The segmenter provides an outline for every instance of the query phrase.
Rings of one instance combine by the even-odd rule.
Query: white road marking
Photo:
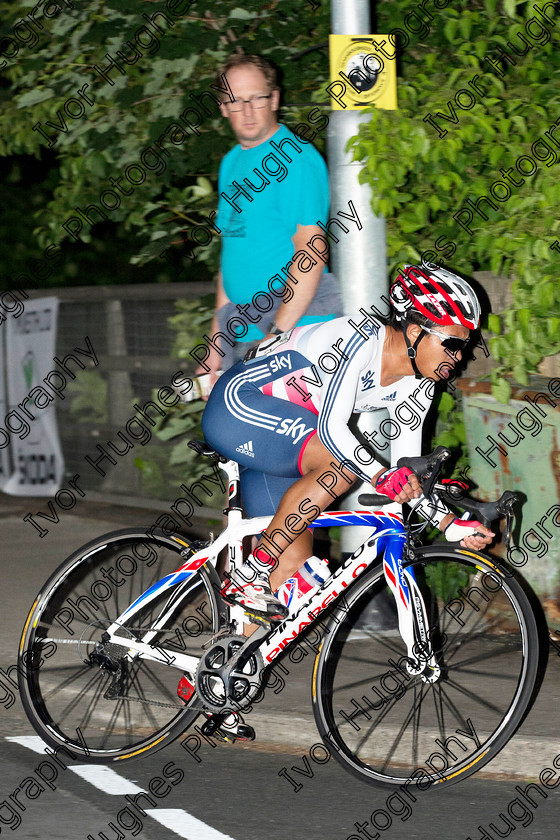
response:
[[[6,740],[12,742],[17,743],[37,753],[45,754],[46,744],[39,736],[15,736],[13,737],[6,737]]]
[[[161,824],[187,840],[234,840],[230,836],[222,833],[204,823],[181,809],[164,809],[152,810],[150,809],[145,812]]]
[[[67,768],[99,789],[111,795],[120,795],[140,793],[146,791],[119,775],[109,767],[101,765],[69,765]],[[8,737],[6,740],[19,744],[35,752],[48,756],[45,743],[39,736],[20,736],[16,737]]]
[[[68,769],[74,772],[79,776],[90,783],[95,787],[110,795],[120,795],[140,793],[145,793],[146,791],[132,782],[121,776],[109,767],[102,765],[79,765],[75,766],[68,766]]]
[[[203,822],[182,809],[145,809],[145,813],[157,822],[172,831],[185,840],[235,840],[230,835],[226,835]],[[102,765],[68,765],[67,769],[72,771],[98,789],[110,795],[120,795],[142,793],[147,793],[144,789],[118,774],[109,767]],[[4,739],[20,745],[47,758],[49,754],[46,750],[46,743],[39,736],[15,736]]]

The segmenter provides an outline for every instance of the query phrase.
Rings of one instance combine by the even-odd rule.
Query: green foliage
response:
[[[523,385],[529,385],[528,373],[535,371],[538,364],[544,357],[560,351],[560,287],[556,276],[539,272],[539,262],[537,258],[530,265],[524,266],[524,270],[516,269],[517,278],[512,287],[515,305],[501,316],[499,327],[494,322],[490,327],[496,335],[489,342],[489,347],[494,357],[502,363],[499,372],[512,373],[515,381]],[[505,379],[496,377],[493,393],[502,402],[508,402],[511,392],[511,388]],[[544,270],[553,268],[547,262]]]
[[[208,330],[210,329],[214,311],[214,295],[207,295],[197,299],[189,301],[182,299],[175,301],[175,307],[179,313],[167,319],[169,326],[176,333],[171,355],[176,358],[188,358],[190,350],[197,344],[202,343],[204,334],[208,334]]]
[[[201,399],[184,404],[179,404],[169,409],[164,419],[158,417],[154,433],[162,442],[173,441],[173,446],[157,446],[147,447],[143,457],[134,459],[135,466],[141,471],[143,488],[152,495],[164,498],[169,481],[178,486],[183,482],[188,486],[210,471],[210,462],[196,454],[188,445],[189,439],[203,439],[200,423],[205,404]],[[203,504],[209,506],[220,506],[224,495],[212,485],[208,484],[208,488],[213,491],[211,496],[203,495]]]
[[[287,120],[297,119],[327,75],[326,51],[314,49],[327,39],[329,17],[326,3],[316,10],[301,0],[245,0],[240,4],[211,4],[212,11],[198,0],[169,27],[161,16],[147,30],[142,14],[152,16],[166,5],[145,0],[95,0],[62,10],[55,19],[37,16],[44,27],[35,46],[19,44],[19,54],[0,62],[0,130],[0,156],[41,157],[50,177],[38,192],[35,183],[26,183],[26,195],[38,196],[25,215],[26,236],[21,238],[18,258],[37,259],[47,245],[69,239],[61,224],[92,203],[97,205],[104,189],[116,190],[110,179],[123,178],[122,187],[130,191],[115,210],[108,210],[103,228],[116,225],[136,243],[135,253],[124,249],[125,257],[140,266],[155,260],[160,281],[172,279],[168,264],[158,257],[165,249],[189,240],[189,231],[216,208],[216,185],[219,160],[235,141],[232,133],[209,94],[197,102],[195,98],[210,91],[219,65],[234,51],[257,52],[269,57],[282,67],[285,96]],[[183,259],[190,279],[202,265],[210,272],[217,266],[218,240],[216,235],[207,247],[194,247],[195,260]],[[0,2],[1,34],[13,38],[13,27],[34,3]],[[144,183],[132,187],[123,176],[125,168],[140,163],[148,174]],[[106,52],[121,62],[127,73],[122,76],[115,67],[108,72],[113,84],[104,81],[94,69],[107,67]],[[178,116],[188,108],[196,108],[202,117],[200,127],[188,129]],[[38,124],[57,142],[49,151],[46,139],[32,128]],[[79,236],[94,244],[96,235],[85,222]],[[143,54],[132,64],[126,64],[116,53],[135,60],[129,42]],[[84,84],[92,105],[77,96]],[[13,275],[18,271],[6,253],[6,265]],[[181,127],[173,142],[170,138],[173,123]],[[69,111],[78,115],[74,120],[64,108],[70,98]],[[80,117],[80,101],[86,110]],[[4,189],[5,202],[12,198]]]
[[[77,416],[77,423],[107,423],[107,383],[99,371],[92,371],[84,370],[75,382],[69,382],[67,386],[68,392],[72,398],[70,413]]]
[[[162,441],[174,441],[174,445],[166,449],[166,460],[170,467],[180,468],[181,480],[190,483],[208,471],[208,463],[187,446],[189,439],[202,439],[201,419],[205,404],[201,399],[186,403],[180,403],[170,408],[164,418],[160,418],[154,430],[155,435]],[[193,301],[178,300],[174,303],[178,313],[168,319],[169,326],[175,331],[175,341],[171,353],[172,358],[188,358],[189,351],[197,344],[202,342],[204,333],[208,331],[212,321],[214,298],[212,294]],[[152,461],[142,458],[134,462],[140,468],[147,487],[158,486],[161,481],[161,469]],[[220,496],[216,494],[213,498],[217,504]]]
[[[436,432],[430,443],[430,452],[437,446],[445,446],[453,452],[453,463],[455,470],[459,470],[468,465],[469,461],[463,412],[459,410],[456,397],[446,392],[442,392],[439,396],[438,413],[436,427]]]
[[[468,569],[462,565],[451,562],[444,562],[440,561],[434,564],[428,563],[425,567],[426,580],[430,588],[444,604],[448,603],[451,599],[456,597],[458,588],[467,586],[472,575],[476,573],[476,568]]]
[[[138,457],[134,459],[134,466],[140,470],[142,491],[153,498],[160,498],[163,496],[167,482],[162,468],[157,457],[148,457],[144,454],[142,458]]]
[[[410,34],[411,42],[402,53],[402,74],[398,87],[399,107],[396,111],[371,110],[371,119],[360,126],[359,133],[350,143],[355,160],[364,161],[359,180],[372,186],[372,209],[387,216],[388,252],[392,270],[402,261],[417,261],[421,258],[442,262],[466,275],[481,269],[514,278],[512,307],[500,317],[492,315],[489,326],[496,334],[489,347],[499,365],[492,375],[494,395],[505,402],[509,395],[508,373],[524,385],[543,357],[560,351],[560,284],[555,280],[559,254],[550,248],[558,225],[557,209],[560,191],[554,143],[534,145],[557,120],[560,98],[558,32],[550,25],[553,40],[542,45],[528,35],[524,24],[533,14],[533,3],[468,2],[439,11],[422,42]],[[467,231],[453,216],[481,195],[492,197],[490,188],[495,181],[506,180],[499,170],[513,167],[514,179],[520,179],[514,164],[521,154],[534,158],[538,170],[518,187],[510,185],[511,195],[494,210],[482,203],[488,222],[474,212]],[[399,1],[379,6],[379,31],[390,31],[409,10],[409,2]],[[500,46],[514,58],[515,66],[504,61],[503,79],[484,57],[497,59]],[[525,56],[518,56],[508,42],[523,51],[521,33],[531,45]],[[444,137],[424,117],[431,115]],[[457,91],[470,91],[476,103],[465,92],[456,100]],[[459,101],[471,107],[462,111]],[[473,81],[484,94],[468,83]]]

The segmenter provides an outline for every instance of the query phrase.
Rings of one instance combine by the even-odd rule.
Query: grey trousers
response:
[[[338,282],[332,273],[324,273],[321,279],[315,295],[313,299],[305,313],[305,317],[332,315],[339,317],[343,314],[342,303]],[[233,346],[224,341],[220,342],[221,351],[225,354],[222,363],[222,370],[227,370],[243,357],[248,350],[261,339],[251,341],[239,341]],[[260,316],[261,320],[256,325],[259,330],[264,330],[273,319],[283,299],[273,297],[274,305],[268,312],[264,313],[250,304],[247,311],[251,318]],[[239,312],[234,303],[229,303],[218,310],[217,317],[220,332],[230,335],[227,329],[228,321],[234,317],[243,319],[243,314]],[[251,322],[250,318],[246,318],[247,323]],[[263,331],[263,337],[267,333]]]

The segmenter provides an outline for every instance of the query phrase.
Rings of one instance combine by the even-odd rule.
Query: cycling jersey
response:
[[[387,454],[387,461],[395,464],[399,457],[421,455],[422,425],[434,394],[434,383],[430,379],[416,380],[412,374],[387,385],[380,385],[385,327],[369,315],[340,318],[324,323],[299,327],[261,344],[247,358],[225,373],[214,387],[203,417],[203,430],[208,441],[220,451],[250,470],[280,476],[297,478],[301,473],[301,460],[306,444],[315,433],[333,456],[363,480],[370,482],[384,465],[376,459],[373,450]],[[386,408],[389,416],[376,434],[362,433],[372,446],[365,447],[347,427],[352,413]]]

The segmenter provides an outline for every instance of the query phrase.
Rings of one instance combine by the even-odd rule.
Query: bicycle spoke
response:
[[[453,666],[453,673],[460,672],[458,673],[469,675],[482,677],[495,680],[500,680],[517,681],[517,677],[507,674],[502,674],[494,672],[488,672],[481,670],[475,670]]]
[[[99,747],[103,750],[106,746],[110,737],[115,731],[115,725],[122,711],[124,711],[122,702],[117,700],[114,705],[109,721],[104,729],[104,733]],[[126,710],[125,713],[125,727],[124,725],[125,732],[127,731],[126,724]]]
[[[196,716],[196,712],[182,704],[175,693],[181,671],[170,667],[169,658],[145,659],[129,652],[129,640],[158,644],[163,637],[195,660],[201,656],[203,643],[218,631],[218,617],[226,615],[215,594],[217,576],[212,567],[201,568],[175,586],[151,592],[126,622],[119,622],[119,616],[160,580],[173,573],[185,563],[177,545],[161,534],[152,538],[132,530],[113,535],[83,548],[83,562],[75,554],[60,571],[60,584],[52,583],[36,601],[38,612],[27,626],[26,650],[41,653],[50,640],[57,642],[47,654],[48,663],[26,675],[22,699],[33,724],[44,740],[55,746],[71,742],[78,753],[87,760],[106,760],[107,756],[127,757],[138,745],[143,751],[162,742],[161,732],[177,737]],[[76,727],[83,733],[87,750],[76,743]],[[205,603],[206,607],[201,621],[197,611]],[[100,584],[105,577],[110,580],[104,590]],[[105,632],[114,625],[112,638]],[[194,618],[199,624],[184,624]]]
[[[376,677],[374,676],[369,676],[362,679],[358,680],[339,686],[339,689],[344,689],[348,690],[368,685],[375,681]]]
[[[93,679],[95,687],[94,695],[87,701],[87,705],[80,707],[84,714],[79,722],[82,729],[86,729],[95,710],[99,699],[106,689],[106,685],[108,681],[106,674],[94,675]],[[82,692],[74,701],[72,705],[72,712],[79,704],[81,700],[83,704],[85,692]],[[98,677],[96,686],[95,683],[95,677]]]
[[[432,694],[434,702],[435,712],[440,735],[443,739],[445,736],[444,715],[443,711],[442,692],[441,682],[439,682],[432,686]]]
[[[495,712],[500,715],[503,715],[503,710],[486,700],[482,700],[479,695],[476,694],[448,677],[447,683],[453,688],[486,708]]]
[[[473,655],[466,659],[453,663],[453,668],[454,672],[458,668],[470,664],[484,661],[488,659],[504,656],[506,654],[515,653],[519,653],[519,647],[513,645],[509,647],[501,645],[498,649],[494,648],[486,653],[481,653]]]
[[[385,762],[381,769],[384,773],[401,740],[416,712],[420,707],[424,696],[423,691],[424,686],[422,685],[415,684],[414,689],[414,699],[412,707],[404,720],[391,748],[388,753]],[[414,746],[414,736],[413,738],[413,753],[417,753],[417,747]],[[417,699],[418,688],[420,691],[420,697]]]
[[[176,695],[172,694],[164,684],[151,669],[149,669],[142,671],[143,675],[156,687],[160,689],[162,695],[168,698],[169,701],[177,699]],[[178,711],[184,707],[178,701],[176,704]],[[140,690],[140,685],[135,674],[133,683],[138,683],[138,687]]]
[[[463,715],[462,716],[455,704],[454,704],[445,688],[444,683],[438,684],[438,689],[442,702],[445,702],[451,713],[460,725],[466,728],[468,727],[467,721]],[[446,736],[442,733],[442,738]]]
[[[408,780],[434,754],[430,767],[442,767],[444,772],[435,769],[423,771],[442,784],[451,784],[485,765],[519,724],[536,674],[538,639],[533,619],[531,675],[528,679],[527,618],[531,609],[521,588],[509,579],[500,579],[500,596],[481,604],[476,616],[463,609],[461,629],[444,608],[451,596],[479,573],[483,560],[472,560],[456,549],[442,548],[441,553],[420,550],[421,562],[412,562],[424,604],[433,665],[426,656],[418,674],[408,673],[406,649],[398,629],[399,618],[395,615],[378,631],[370,628],[367,634],[353,632],[354,622],[369,609],[376,613],[382,571],[375,567],[347,594],[348,608],[344,621],[327,626],[315,676],[320,688],[313,703],[320,732],[336,731],[341,746],[334,757],[362,778],[394,784]],[[339,710],[348,709],[352,699],[354,708],[352,719],[360,719],[357,710],[361,705],[371,716],[358,732],[340,717]],[[368,685],[373,689],[372,701],[382,706],[375,715],[366,706]],[[491,744],[482,754],[479,743]],[[520,684],[525,689],[520,703]],[[457,740],[462,732],[471,736]],[[445,748],[456,742],[457,749]]]
[[[86,667],[85,664],[78,670],[72,672],[64,682],[56,685],[51,689],[49,693],[44,695],[45,700],[64,690],[75,682],[83,677]],[[56,666],[52,665],[46,670],[46,674],[52,674],[53,672],[62,670],[67,671],[71,666]]]
[[[423,692],[423,684],[415,684],[414,691],[414,702],[413,711],[416,710],[416,714],[413,714],[412,719],[412,724],[413,728],[412,735],[412,760],[415,765],[419,764],[418,755],[418,750],[420,730],[420,723],[422,703],[423,698],[427,692]],[[419,690],[420,692],[420,698],[417,702],[417,696]]]

